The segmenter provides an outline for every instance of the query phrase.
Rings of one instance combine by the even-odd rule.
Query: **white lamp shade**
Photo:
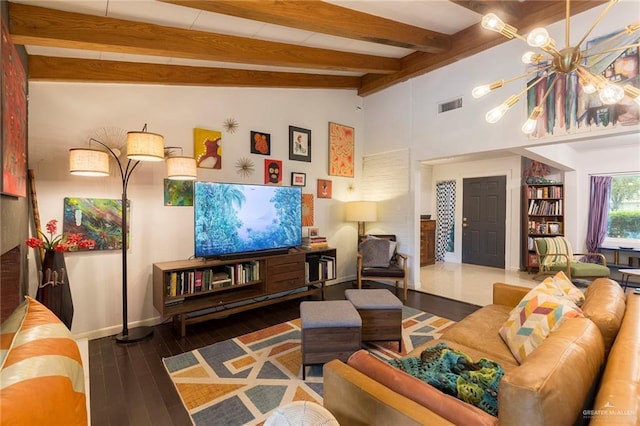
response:
[[[71,174],[82,176],[109,176],[109,154],[105,151],[90,149],[77,148],[79,149],[69,149],[69,170]]]
[[[161,135],[153,133],[132,131],[127,133],[127,157],[132,160],[139,161],[164,161],[164,137]]]
[[[375,202],[367,201],[355,201],[346,203],[345,210],[345,220],[355,222],[373,222],[377,221],[377,206]]]
[[[167,158],[166,162],[168,179],[175,180],[197,180],[197,167],[195,159],[190,157],[175,156]]]

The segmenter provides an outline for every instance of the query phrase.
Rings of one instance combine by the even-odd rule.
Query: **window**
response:
[[[612,176],[611,189],[609,207],[609,214],[607,226],[607,235],[605,239],[606,245],[627,247],[640,247],[640,175],[636,174],[631,175],[622,175]]]

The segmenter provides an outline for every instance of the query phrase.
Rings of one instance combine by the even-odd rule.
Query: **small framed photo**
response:
[[[282,161],[273,159],[265,159],[264,164],[264,183],[268,185],[282,185],[282,179],[283,181],[282,172]]]
[[[331,199],[332,197],[332,181],[330,180],[318,179],[317,182],[317,198],[326,198]]]
[[[251,131],[250,148],[250,152],[254,154],[266,155],[270,155],[270,134],[255,131]]]
[[[293,126],[289,126],[289,142],[290,146],[289,153],[289,159],[299,161],[311,162],[311,130],[301,128]]]
[[[313,228],[309,228],[308,231],[308,236],[311,237],[318,237],[319,235],[319,228],[315,228],[315,227]]]
[[[298,186],[302,187],[306,186],[306,173],[292,172],[291,175],[291,186]]]
[[[562,232],[561,223],[559,222],[549,222],[547,223],[548,227],[548,233],[551,234],[561,234]]]
[[[547,224],[545,223],[541,223],[537,225],[537,230],[539,234],[547,234],[548,232]]]

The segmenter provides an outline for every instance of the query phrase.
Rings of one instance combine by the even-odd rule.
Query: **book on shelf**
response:
[[[324,248],[328,248],[328,242],[326,237],[315,236],[317,237],[302,237],[302,243],[301,247],[307,249]]]

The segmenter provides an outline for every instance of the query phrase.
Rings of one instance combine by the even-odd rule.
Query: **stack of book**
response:
[[[328,248],[328,242],[326,237],[316,236],[306,237],[302,238],[302,248],[307,249],[311,249]]]

